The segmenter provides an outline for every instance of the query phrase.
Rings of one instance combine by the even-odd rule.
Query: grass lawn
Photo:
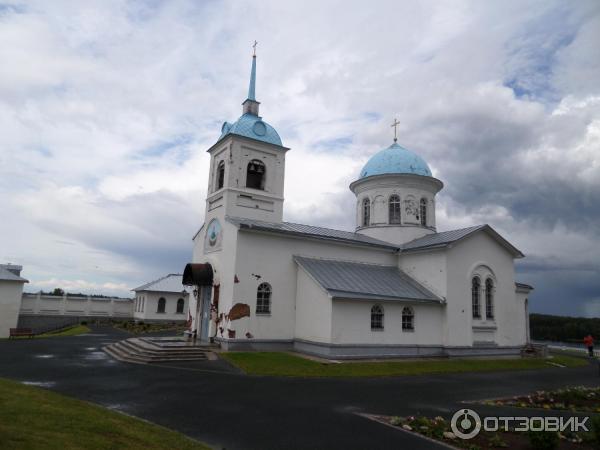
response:
[[[309,377],[369,377],[461,372],[536,369],[541,369],[557,366],[550,365],[549,361],[569,367],[583,366],[589,364],[585,359],[568,356],[555,356],[550,359],[538,359],[534,358],[518,359],[460,359],[408,361],[355,362],[337,363],[324,363],[303,358],[290,353],[276,352],[225,352],[220,355],[249,374],[276,376]]]
[[[139,449],[149,450],[158,449],[205,450],[210,448],[174,431],[97,406],[48,391],[7,380],[0,379],[0,448],[4,450],[47,450],[96,449],[100,450],[113,449]]]
[[[41,334],[35,336],[35,338],[41,338],[61,336],[71,336],[78,335],[90,332],[90,328],[84,325],[78,325],[66,328]]]

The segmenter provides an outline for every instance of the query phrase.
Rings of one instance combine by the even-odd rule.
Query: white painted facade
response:
[[[134,289],[135,295],[133,302],[133,318],[137,321],[143,321],[156,322],[165,321],[169,322],[184,321],[188,319],[188,311],[189,307],[188,303],[189,295],[185,290],[181,283],[181,274],[170,274],[165,276]]]
[[[17,325],[22,293],[24,284],[28,281],[20,276],[21,266],[9,265],[0,265],[0,338],[9,338],[10,328],[16,328]]]
[[[446,243],[443,233],[437,233],[435,215],[436,195],[444,185],[433,177],[411,173],[383,173],[360,178],[349,186],[356,197],[356,233],[343,235],[334,230],[312,230],[302,225],[282,222],[286,147],[236,134],[226,134],[208,150],[211,155],[209,183],[204,224],[194,237],[192,264],[208,264],[212,269],[211,286],[202,286],[190,298],[191,329],[200,333],[201,328],[209,329],[206,337],[216,340],[226,349],[252,349],[291,348],[310,353],[338,357],[458,355],[517,354],[527,341],[526,297],[531,287],[515,285],[514,259],[524,256],[488,226],[454,232],[461,236]],[[376,265],[384,272],[391,268],[409,276],[422,292],[430,292],[436,300],[408,296],[368,293],[362,298],[360,292],[337,293],[298,264],[295,257],[329,260],[333,267],[339,262]],[[246,187],[246,174],[254,160],[262,160],[265,170],[262,189]],[[473,277],[479,277],[482,284],[477,293],[482,311],[481,318],[474,318]],[[382,329],[373,328],[371,312],[374,305],[379,305],[384,312]],[[397,194],[401,207],[399,219],[390,220],[390,198]],[[412,328],[403,328],[403,311],[412,310]],[[262,290],[268,284],[270,307],[265,312]],[[210,299],[210,311],[198,300],[207,293]],[[365,224],[364,201],[369,198],[368,220]],[[343,283],[343,275],[337,274],[332,283]],[[249,309],[240,319],[233,311]],[[486,316],[487,291],[492,306]],[[365,286],[374,282],[365,278]]]
[[[61,296],[25,293],[23,293],[22,298],[19,315],[26,316],[61,316],[94,317],[101,317],[120,318],[124,319],[131,318],[133,313],[133,303],[131,299],[123,298],[96,297],[90,296],[73,296],[65,294]]]

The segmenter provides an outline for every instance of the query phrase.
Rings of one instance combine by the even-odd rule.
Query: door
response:
[[[212,286],[202,286],[201,291],[201,311],[200,330],[199,337],[202,342],[208,342],[210,318],[210,307]]]

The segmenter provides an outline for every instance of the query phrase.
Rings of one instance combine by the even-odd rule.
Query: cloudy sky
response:
[[[259,40],[257,95],[264,119],[276,127],[285,145],[292,148],[287,157],[285,220],[352,230],[354,199],[348,187],[370,155],[391,143],[393,117],[400,119],[399,142],[423,156],[446,186],[438,197],[438,230],[444,230],[488,222],[528,256],[518,263],[518,280],[537,286],[531,298],[532,311],[600,317],[600,3],[596,1],[370,1],[100,1],[33,1],[0,4],[0,262],[23,264],[29,291],[61,287],[70,291],[128,295],[131,288],[169,272],[180,272],[191,256],[192,237],[203,221],[209,159],[205,150],[217,140],[222,122],[238,118],[246,94],[253,41]]]

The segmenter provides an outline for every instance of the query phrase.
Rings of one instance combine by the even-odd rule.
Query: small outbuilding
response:
[[[188,308],[188,294],[185,290],[182,284],[182,274],[170,274],[145,284],[133,289],[135,293],[133,317],[137,321],[155,322],[162,321],[185,321]]]
[[[10,332],[10,328],[16,328],[18,319],[24,283],[29,281],[20,276],[22,268],[20,265],[2,264],[0,267],[0,338],[4,338],[9,337]]]

